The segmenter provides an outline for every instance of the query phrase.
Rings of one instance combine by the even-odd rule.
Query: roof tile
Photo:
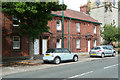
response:
[[[78,19],[83,20],[94,22],[99,23],[98,21],[94,19],[90,16],[82,12],[75,11],[70,9],[66,9],[64,12],[64,16],[67,17]],[[52,15],[53,14],[57,15],[62,16],[62,11],[52,11]]]

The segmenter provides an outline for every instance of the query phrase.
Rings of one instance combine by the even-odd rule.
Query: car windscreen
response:
[[[98,50],[102,48],[99,47],[93,47],[92,50]]]
[[[53,53],[54,51],[54,49],[49,49],[45,52],[48,53]]]

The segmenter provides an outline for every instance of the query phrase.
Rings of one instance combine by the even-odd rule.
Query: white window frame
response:
[[[61,30],[61,24],[61,20],[57,20],[56,22],[57,23],[57,21],[60,21],[59,25],[58,23],[57,26],[57,30]]]
[[[96,34],[96,26],[94,26],[94,34]]]
[[[60,38],[58,43],[56,40],[56,48],[61,48],[61,40]]]
[[[20,36],[13,36],[13,49],[20,49],[20,40]],[[19,38],[18,41],[15,41],[14,38],[17,37]],[[19,44],[16,48],[14,45],[15,44],[17,44],[15,43]]]
[[[20,19],[19,21],[15,15],[13,15],[13,20],[18,20],[18,22],[20,22]],[[12,25],[15,26],[19,26],[19,24],[18,25],[14,24]]]
[[[76,31],[79,32],[80,32],[80,23],[76,23]]]
[[[94,40],[94,48],[96,45],[96,40]]]
[[[76,48],[80,48],[80,40],[78,38],[76,41]]]

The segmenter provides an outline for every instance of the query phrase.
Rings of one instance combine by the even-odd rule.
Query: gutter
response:
[[[98,24],[103,24],[101,23],[91,21],[83,20],[74,18],[63,16],[66,18],[76,20],[88,22]],[[51,14],[52,16],[61,17],[63,17],[61,15]]]

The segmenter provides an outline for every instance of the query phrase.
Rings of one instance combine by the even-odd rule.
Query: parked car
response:
[[[102,45],[105,46],[108,48],[109,51],[110,49],[111,53],[116,53],[116,52],[113,46],[111,45]]]
[[[102,58],[106,56],[115,56],[116,54],[115,50],[107,47],[108,46],[105,45],[101,46],[93,47],[89,53],[90,57],[95,56],[100,56]]]
[[[68,49],[64,48],[56,48],[54,49],[48,49],[44,55],[43,59],[44,63],[48,62],[52,62],[56,64],[58,64],[62,61],[72,60],[76,62],[77,60],[78,62],[78,55],[75,53],[71,53]]]

